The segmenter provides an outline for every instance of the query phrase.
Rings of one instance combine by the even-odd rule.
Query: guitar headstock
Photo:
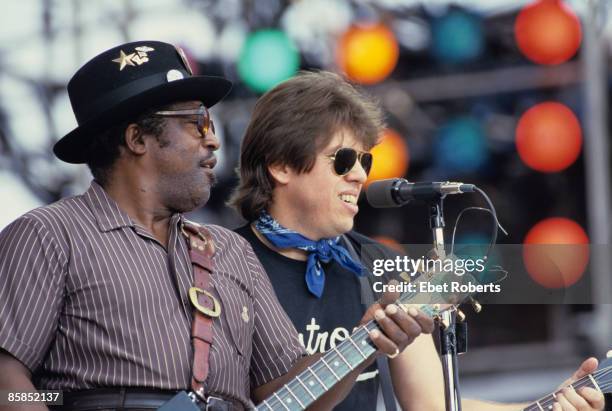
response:
[[[396,302],[405,312],[411,307],[417,308],[436,320],[440,319],[443,312],[456,312],[457,320],[461,322],[465,320],[465,314],[459,309],[459,305],[467,301],[471,303],[476,313],[481,312],[482,306],[472,296],[476,293],[465,291],[451,291],[451,287],[447,287],[448,276],[437,281],[432,281],[432,277],[428,276],[408,284],[403,284],[409,291],[404,291]],[[464,276],[463,281],[468,283],[474,278],[470,276]]]

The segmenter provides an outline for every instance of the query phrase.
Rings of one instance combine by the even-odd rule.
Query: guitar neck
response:
[[[372,320],[363,326],[359,327],[355,333],[327,352],[318,360],[256,407],[257,411],[290,411],[303,410],[323,395],[347,375],[358,367],[377,351],[376,347],[369,337],[369,332],[379,328],[378,323]],[[437,314],[437,309],[430,306],[421,306],[421,311],[430,316]]]
[[[538,411],[553,410],[553,403],[556,402],[556,391],[544,397],[539,399],[522,410],[525,411]],[[587,387],[593,388],[601,392],[601,389],[597,380],[599,376],[597,372],[584,377],[574,382],[571,386],[572,387],[577,390],[580,388]]]

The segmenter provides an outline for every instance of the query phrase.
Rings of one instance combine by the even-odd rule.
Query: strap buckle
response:
[[[203,243],[203,246],[206,246],[208,242],[208,239],[204,236],[200,230],[194,229],[194,230],[198,237]],[[185,225],[184,221],[181,221],[180,228],[182,234],[188,239],[190,239],[190,235],[189,234],[185,229]]]
[[[197,310],[203,314],[213,318],[219,317],[221,311],[221,307],[219,301],[209,292],[205,290],[195,287],[191,287],[189,290],[189,297],[192,304]],[[208,297],[213,301],[213,307],[214,308],[210,309],[199,304],[198,297],[198,293],[203,294]]]
[[[230,411],[230,405],[227,401],[222,398],[213,396],[207,396],[206,399],[206,405],[205,410],[209,411]]]
[[[198,406],[199,409],[203,411],[231,411],[230,404],[227,400],[220,397],[212,396],[206,396],[202,391],[198,393],[191,390],[188,390],[187,394],[193,403]]]

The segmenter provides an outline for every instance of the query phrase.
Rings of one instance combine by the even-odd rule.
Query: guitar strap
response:
[[[377,367],[379,372],[381,388],[386,411],[397,411],[397,406],[392,384],[388,360],[387,356],[378,356],[376,359]],[[364,310],[367,310],[368,307],[375,303],[374,293],[370,281],[371,275],[359,276],[359,278],[361,289],[361,293],[363,300]],[[344,244],[351,255],[356,261],[361,261],[360,256],[357,252],[351,241],[346,234],[341,237],[344,243]]]
[[[193,317],[191,337],[194,350],[191,386],[194,393],[202,400],[206,401],[204,384],[209,372],[209,361],[210,347],[213,341],[213,319],[219,316],[221,310],[219,302],[211,292],[212,287],[210,277],[214,270],[212,257],[215,251],[212,238],[205,228],[194,223],[184,220],[181,227],[181,231],[186,238],[191,262],[193,266],[193,276],[194,282],[189,291],[189,296],[193,309]]]

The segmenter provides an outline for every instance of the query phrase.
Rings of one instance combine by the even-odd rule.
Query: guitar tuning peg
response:
[[[441,319],[437,319],[436,322],[442,331],[446,330],[447,326],[443,320]]]
[[[456,314],[457,321],[462,322],[464,322],[466,318],[465,312],[464,314],[463,311],[457,309]]]
[[[476,313],[480,313],[482,310],[482,305],[476,300],[472,297],[470,297],[470,303]]]

